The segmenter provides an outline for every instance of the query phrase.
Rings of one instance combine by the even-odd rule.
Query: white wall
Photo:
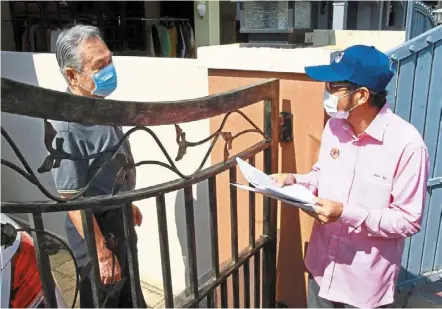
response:
[[[198,67],[196,60],[137,57],[115,57],[115,64],[118,72],[119,86],[109,99],[116,99],[134,101],[161,101],[187,99],[208,95],[208,76],[207,69]],[[54,54],[42,54],[1,52],[1,76],[42,87],[63,91],[66,87],[63,79],[59,73]],[[144,218],[143,225],[137,229],[141,280],[162,288],[161,264],[156,209],[154,199],[135,202],[140,208]],[[186,256],[187,249],[185,228],[184,201],[182,192],[166,194],[167,215],[172,275],[174,293],[179,293],[185,288]],[[34,170],[42,163],[46,153],[43,143],[43,126],[42,120],[2,113],[2,124],[25,154]],[[197,235],[198,271],[200,275],[210,270],[210,251],[207,201],[208,193],[206,183],[194,187],[196,233]],[[14,173],[2,166],[2,200],[35,200],[44,198],[39,192]],[[166,162],[159,148],[147,133],[139,132],[132,135],[130,139],[135,160],[158,160]],[[149,186],[178,178],[173,173],[163,168],[150,166],[137,168],[137,188]],[[189,148],[183,160],[176,164],[183,173],[192,173],[200,163],[209,145],[204,145],[194,148]],[[209,120],[180,125],[189,141],[198,141],[210,135]],[[152,127],[173,159],[175,158],[178,148],[175,141],[175,130],[173,126]],[[64,234],[64,215],[54,214],[45,218],[46,228],[60,234]],[[2,139],[2,157],[14,161],[11,151]],[[41,181],[54,192],[53,184],[50,173],[40,176]],[[212,165],[209,158],[206,167]]]
[[[56,61],[48,61],[49,57],[46,55],[33,55],[29,53],[1,52],[1,76],[6,77],[26,83],[58,90],[62,90],[66,87],[62,78],[60,78],[57,67]],[[47,154],[43,142],[44,133],[42,120],[7,114],[2,112],[1,117],[2,125],[7,131],[19,148],[34,171],[41,165]],[[46,200],[47,199],[36,187],[25,180],[15,172],[7,168],[2,165],[2,201]],[[64,226],[64,214],[52,214],[44,216],[44,222],[49,229],[60,236],[65,237]],[[11,149],[2,137],[1,146],[1,156],[17,164],[19,164]],[[51,173],[39,175],[40,182],[52,193],[56,193],[52,179]],[[27,215],[19,215],[21,219],[27,220]],[[34,58],[39,60],[34,62]]]

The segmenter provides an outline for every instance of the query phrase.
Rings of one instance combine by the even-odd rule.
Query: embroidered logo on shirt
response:
[[[335,159],[339,157],[340,153],[339,149],[337,148],[332,148],[330,154],[333,159]]]
[[[388,180],[386,179],[388,178],[383,175],[379,175],[381,174],[374,173],[373,175],[378,178],[382,178],[382,180]]]

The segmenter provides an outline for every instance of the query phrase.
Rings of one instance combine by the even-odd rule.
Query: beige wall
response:
[[[405,31],[376,31],[354,30],[314,30],[314,32],[306,34],[306,42],[313,43],[313,46],[329,46],[335,49],[344,49],[352,45],[361,44],[368,45],[372,45],[384,52],[385,52],[405,42]]]
[[[247,71],[278,72],[304,73],[305,66],[325,64],[328,64],[339,54],[340,50],[331,48],[329,49],[318,47],[310,47],[290,49],[281,48],[259,47],[253,47],[249,48],[243,47],[239,44],[227,44],[229,45],[207,46],[198,48],[198,60],[202,66],[212,69],[221,69]]]
[[[280,111],[293,113],[293,141],[289,143],[279,143],[279,172],[307,173],[316,161],[324,122],[324,115],[322,102],[323,96],[323,84],[311,81],[304,74],[227,70],[220,70],[210,69],[209,74],[209,90],[211,94],[224,92],[238,87],[248,85],[271,78],[280,78]],[[306,288],[303,258],[306,244],[309,240],[313,221],[310,217],[301,212],[297,208],[284,205],[278,207],[279,214],[278,223],[279,240],[277,264],[277,300],[286,304],[290,307],[305,307]],[[248,222],[249,218],[248,209],[248,193],[240,190],[238,194],[238,205],[239,231],[239,245],[240,251],[248,246]],[[229,205],[228,173],[218,176],[217,187],[217,201],[219,205]],[[261,102],[243,109],[245,113],[258,127],[263,128],[263,106]],[[248,134],[234,142],[231,152],[235,153],[257,142],[262,138],[258,135]],[[236,115],[229,119],[224,130],[233,134],[249,128],[248,124],[240,117]],[[218,218],[220,222],[227,222],[223,225],[219,225],[219,235],[230,235],[230,209],[219,207],[218,212]],[[262,196],[256,196],[256,236],[260,237],[262,230]],[[221,261],[229,258],[231,253],[231,244],[229,236],[219,240],[220,255]],[[218,144],[214,149],[212,156],[212,161],[218,161],[222,159],[222,145]],[[210,120],[212,133],[217,130],[223,118],[215,117]],[[256,158],[256,166],[262,170],[263,157],[261,152]],[[245,183],[240,174],[237,182]]]
[[[195,59],[170,59],[139,57],[114,57],[119,79],[119,87],[109,99],[116,99],[138,101],[159,101],[189,99],[208,95],[208,85],[207,70],[198,66]],[[53,54],[42,54],[1,52],[1,76],[47,88],[63,91],[66,87]],[[139,251],[140,272],[142,281],[162,287],[162,279],[156,208],[154,198],[138,202],[144,218],[143,225],[136,228],[139,239],[138,247]],[[185,228],[183,192],[166,194],[166,204],[173,285],[175,294],[181,292],[185,288],[186,256],[187,249]],[[43,144],[43,124],[41,119],[35,119],[2,113],[2,124],[25,154],[34,169],[38,168],[47,154]],[[196,234],[198,261],[198,270],[200,275],[210,270],[210,250],[207,202],[208,196],[206,183],[194,187]],[[44,199],[43,195],[16,174],[2,166],[2,200],[33,200]],[[130,140],[135,160],[158,160],[166,162],[159,148],[147,134],[139,132],[131,136]],[[140,167],[137,171],[137,188],[145,187],[175,179],[175,175],[163,168],[155,167]],[[192,173],[201,162],[209,145],[204,145],[189,149],[183,160],[177,163],[180,170],[186,173]],[[210,135],[209,120],[180,125],[189,141],[198,141]],[[164,144],[171,157],[175,158],[178,148],[175,142],[175,130],[173,126],[151,127]],[[64,216],[60,214],[46,216],[45,221],[47,229],[64,236]],[[2,140],[2,157],[17,163],[10,149]],[[50,173],[39,176],[45,186],[54,192],[54,187]],[[212,165],[210,159],[205,166]]]
[[[315,47],[291,49],[255,48],[240,48],[237,43],[231,45],[202,47],[198,49],[198,60],[209,69],[209,90],[210,94],[219,93],[272,78],[278,78],[280,82],[280,111],[293,113],[293,141],[288,143],[279,143],[279,172],[308,173],[317,159],[324,122],[323,97],[324,85],[308,79],[304,72],[304,66],[328,64],[340,50],[327,49]],[[279,237],[277,263],[277,300],[291,307],[306,307],[306,278],[303,259],[307,242],[309,241],[313,220],[295,207],[283,205],[278,207],[279,215],[278,229]],[[218,208],[218,220],[226,223],[219,226],[219,234],[228,236],[219,240],[219,246],[221,260],[229,259],[231,253],[230,228],[230,212],[228,208]],[[240,250],[246,248],[248,243],[248,207],[238,207],[239,243]],[[218,204],[229,205],[229,197],[228,174],[218,176],[217,189]],[[250,119],[259,127],[263,128],[263,104],[259,103],[243,109]],[[248,124],[236,114],[227,121],[224,130],[235,134],[249,128]],[[259,141],[261,136],[249,134],[234,141],[231,152],[235,153]],[[256,197],[256,236],[259,237],[262,231],[262,197]],[[239,190],[238,195],[238,205],[248,205],[248,193]],[[220,160],[222,155],[221,145],[217,145],[212,154],[212,162]],[[215,117],[210,120],[211,132],[217,131],[222,117]],[[256,167],[262,168],[262,153],[256,157]],[[243,183],[244,179],[238,176],[238,181]]]

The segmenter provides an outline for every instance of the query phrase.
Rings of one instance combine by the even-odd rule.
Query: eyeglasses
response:
[[[351,83],[341,82],[337,82],[335,83],[326,83],[326,90],[331,93],[334,92],[341,90],[350,90],[350,91],[358,89],[360,87],[356,85]]]

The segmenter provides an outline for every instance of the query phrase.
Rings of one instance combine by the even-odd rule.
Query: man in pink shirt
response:
[[[316,213],[308,213],[316,219],[306,255],[305,264],[310,275],[309,284],[308,306],[317,308],[372,307],[384,307],[393,303],[396,283],[399,274],[405,239],[419,232],[426,191],[428,172],[428,151],[420,134],[414,127],[393,113],[386,102],[386,87],[393,75],[388,57],[373,47],[357,45],[344,50],[330,65],[306,67],[306,74],[313,79],[326,83],[324,107],[330,118],[324,129],[318,161],[309,174],[280,174],[272,176],[281,185],[302,184],[317,195]]]

